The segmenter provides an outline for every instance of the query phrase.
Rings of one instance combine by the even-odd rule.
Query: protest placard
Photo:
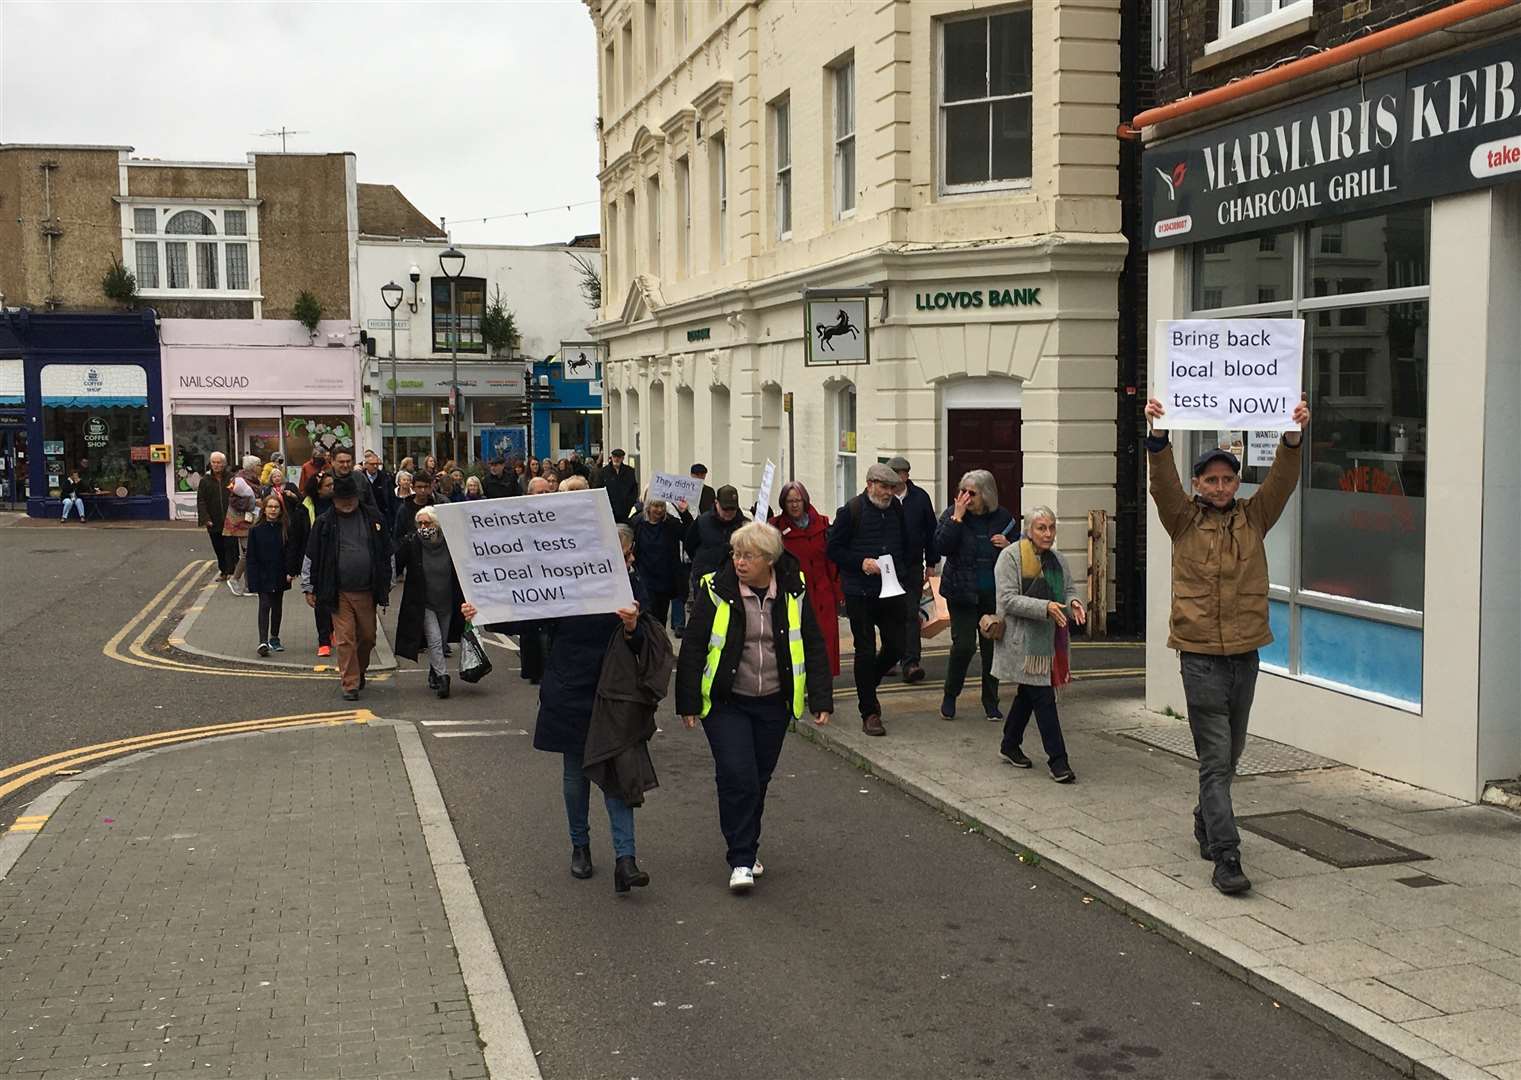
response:
[[[483,624],[612,612],[631,605],[634,599],[606,492],[594,489],[510,498],[443,504],[434,507],[466,599],[479,610],[476,621]]]
[[[649,494],[651,498],[658,498],[672,504],[680,500],[685,500],[694,514],[699,503],[703,483],[702,478],[664,473],[656,473],[649,486]]]
[[[1252,429],[1282,431],[1298,429],[1291,416],[1300,400],[1304,321],[1297,319],[1160,320],[1157,326],[1153,392],[1166,411],[1158,426],[1174,430]]]
[[[761,522],[768,522],[770,515],[770,501],[777,471],[775,463],[768,459],[765,464],[754,510],[754,519]]]

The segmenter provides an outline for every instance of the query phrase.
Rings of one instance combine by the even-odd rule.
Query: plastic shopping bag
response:
[[[492,665],[472,624],[467,622],[461,638],[461,651],[459,677],[467,683],[475,684],[492,671]]]

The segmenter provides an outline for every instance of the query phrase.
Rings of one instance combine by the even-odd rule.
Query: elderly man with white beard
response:
[[[885,736],[877,690],[883,675],[903,657],[907,598],[904,594],[882,598],[881,556],[890,556],[895,567],[907,566],[908,535],[902,505],[894,496],[900,478],[889,466],[878,463],[868,469],[865,490],[840,507],[829,530],[827,553],[839,568],[854,645],[854,674],[864,733],[870,736]],[[878,632],[882,638],[879,652],[875,641]]]

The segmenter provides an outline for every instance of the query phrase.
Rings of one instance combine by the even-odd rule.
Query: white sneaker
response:
[[[754,886],[754,876],[751,867],[740,866],[732,868],[729,884],[730,890],[736,892],[747,891]]]
[[[757,858],[751,869],[752,877],[756,879],[760,878],[763,874],[764,868],[760,860]]]

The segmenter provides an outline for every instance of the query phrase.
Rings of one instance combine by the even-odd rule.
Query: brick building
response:
[[[1131,121],[1143,145],[1141,228],[1149,320],[1287,318],[1303,323],[1303,386],[1313,414],[1298,490],[1268,541],[1268,600],[1275,641],[1262,651],[1253,727],[1262,735],[1469,800],[1488,780],[1521,772],[1521,582],[1513,558],[1521,537],[1515,447],[1521,440],[1521,307],[1514,298],[1521,265],[1521,5],[1508,0],[1444,3],[1401,0],[1152,0],[1148,7],[1156,102]],[[1148,701],[1155,708],[1184,705],[1176,659],[1166,650],[1170,544],[1154,513],[1149,520]],[[1252,443],[1245,431],[1176,431],[1172,442],[1180,465],[1214,443]],[[1247,456],[1243,490],[1250,494],[1266,475],[1267,458]]]

